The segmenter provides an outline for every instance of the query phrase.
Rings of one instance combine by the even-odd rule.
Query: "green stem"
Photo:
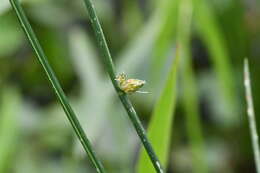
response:
[[[97,158],[86,135],[77,118],[76,115],[71,107],[65,94],[58,81],[57,77],[56,77],[54,72],[48,62],[46,55],[45,55],[41,46],[31,26],[30,25],[28,20],[20,4],[17,0],[10,0],[10,2],[17,16],[26,35],[32,47],[36,54],[38,59],[44,70],[54,90],[56,95],[62,106],[77,136],[91,161],[94,165],[98,173],[104,173],[105,171],[101,163]]]
[[[251,84],[250,73],[249,68],[248,59],[245,59],[244,62],[244,82],[246,98],[247,106],[247,111],[249,123],[251,139],[253,148],[255,162],[256,168],[257,173],[260,173],[260,154],[258,138],[257,127],[255,116],[253,98],[251,88]]]
[[[117,81],[115,81],[116,75],[114,66],[109,49],[106,42],[101,26],[94,8],[94,6],[91,0],[84,0],[91,22],[93,28],[95,33],[96,39],[97,39],[100,50],[102,53],[104,58],[104,62],[113,85],[123,105],[127,112],[130,119],[136,130],[136,131],[140,138],[152,162],[154,167],[157,172],[162,173],[164,172],[158,158],[153,149],[151,144],[148,139],[146,135],[145,129],[143,127],[137,115],[137,114],[130,101],[126,94],[119,88]]]

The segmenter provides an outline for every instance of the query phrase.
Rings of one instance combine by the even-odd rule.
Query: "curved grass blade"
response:
[[[156,171],[160,173],[164,172],[158,158],[153,149],[151,144],[147,138],[145,130],[142,125],[135,110],[132,105],[127,95],[123,92],[121,90],[116,80],[115,81],[116,75],[115,70],[111,55],[105,39],[105,37],[100,24],[94,8],[94,6],[91,0],[84,0],[90,19],[96,38],[97,39],[100,50],[103,55],[104,62],[106,67],[106,69],[109,75],[113,85],[123,105],[126,110],[131,121],[134,126],[136,131],[140,138],[150,158]]]
[[[148,129],[148,136],[155,149],[162,164],[166,168],[167,166],[167,162],[169,154],[170,138],[171,136],[174,113],[176,103],[177,87],[176,85],[177,81],[177,73],[179,62],[179,56],[177,55],[173,63],[170,71],[168,75],[166,83],[157,103],[156,103]],[[149,172],[150,173],[154,172],[151,164],[147,160],[147,155],[142,148],[137,168],[139,173],[145,173]]]
[[[256,167],[257,173],[260,173],[260,154],[258,136],[256,124],[254,108],[253,100],[252,96],[251,85],[249,68],[248,61],[246,58],[244,61],[244,83],[246,96],[247,108],[248,119],[249,121],[250,131],[252,143],[254,154],[255,163]]]
[[[104,173],[105,171],[102,164],[101,163],[97,158],[86,135],[77,118],[76,115],[70,105],[65,94],[58,81],[54,72],[48,62],[47,58],[44,53],[35,34],[30,25],[20,4],[17,0],[10,0],[12,6],[14,10],[29,41],[32,47],[36,54],[38,59],[44,70],[54,90],[56,95],[62,106],[75,132],[91,161],[94,165],[97,171],[97,172]]]
[[[186,123],[189,140],[191,144],[192,158],[193,162],[194,172],[203,173],[207,172],[206,160],[204,150],[203,141],[199,112],[198,95],[196,89],[194,73],[192,68],[190,50],[190,32],[193,10],[193,8],[191,0],[182,0],[180,5],[178,25],[177,36],[177,43],[179,44],[179,48],[181,69],[181,74],[183,90],[183,101],[184,109],[186,116]]]

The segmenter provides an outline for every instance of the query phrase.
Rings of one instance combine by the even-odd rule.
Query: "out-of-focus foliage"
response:
[[[189,0],[183,0],[180,4],[179,11],[179,15],[177,35],[177,42],[179,50],[179,55],[181,58],[180,68],[181,70],[181,79],[183,87],[182,92],[183,96],[182,99],[183,107],[186,117],[186,122],[187,134],[190,145],[192,157],[192,166],[194,172],[199,172],[203,173],[208,172],[208,167],[204,144],[204,140],[202,131],[201,120],[199,109],[199,105],[198,96],[195,78],[194,71],[192,68],[191,53],[190,39],[191,31],[191,23],[194,15],[193,10],[194,12],[194,4]]]
[[[260,81],[258,77],[260,73],[259,49],[260,39],[260,6],[256,1],[238,0],[187,0],[193,8],[193,14],[188,41],[191,68],[194,73],[194,89],[198,92],[195,103],[198,107],[198,113],[197,118],[201,120],[199,129],[202,129],[205,151],[203,155],[207,160],[207,166],[210,172],[255,172],[248,127],[245,112],[246,106],[244,100],[242,66],[242,61],[245,56],[249,58],[256,115],[260,112]],[[0,0],[0,166],[0,173],[68,172],[66,173],[95,172],[85,155],[70,126],[40,66],[37,61],[7,0]],[[104,68],[84,5],[81,0],[74,1],[66,0],[22,0],[23,7],[47,55],[49,60],[73,106],[96,152],[109,172],[117,173],[131,173],[135,171],[139,156],[140,142],[115,93]],[[147,94],[135,94],[130,97],[144,125],[148,127],[155,105],[160,97],[170,72],[171,65],[175,58],[176,42],[178,38],[178,31],[186,28],[177,28],[181,3],[177,0],[141,0],[137,1],[127,0],[95,0],[94,2],[110,48],[118,73],[125,72],[132,78],[145,79],[147,83],[143,90],[151,92]],[[173,117],[167,124],[173,124],[171,133],[151,136],[155,143],[160,144],[160,140],[169,135],[170,142],[167,156],[168,172],[195,172],[191,143],[196,144],[198,139],[190,138],[186,124],[195,125],[193,121],[187,122],[183,102],[185,89],[193,86],[184,86],[183,76],[189,74],[181,65],[177,71],[182,80],[177,82],[179,90]],[[162,116],[158,123],[151,121],[155,129],[164,128],[163,122],[169,115],[164,114],[163,105],[156,114]],[[260,118],[256,117],[256,121],[260,124]],[[183,18],[184,27],[187,21]]]
[[[1,104],[1,111],[0,130],[0,140],[1,138],[0,147],[0,172],[6,172],[12,165],[12,160],[14,157],[16,150],[17,152],[19,137],[20,133],[18,132],[20,131],[19,126],[19,119],[18,115],[21,110],[21,106],[20,102],[21,102],[18,92],[14,89],[10,87],[10,88],[5,87],[5,89],[3,93],[2,91]]]

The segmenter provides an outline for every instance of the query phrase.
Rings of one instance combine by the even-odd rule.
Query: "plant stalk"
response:
[[[249,122],[251,138],[253,147],[254,155],[255,162],[256,166],[257,173],[260,173],[260,154],[258,138],[257,128],[256,124],[254,108],[252,94],[251,88],[250,75],[248,61],[246,58],[244,61],[244,83],[246,96],[247,106],[247,111]]]
[[[120,89],[118,84],[116,80],[115,81],[116,75],[116,74],[114,66],[110,52],[102,29],[93,4],[91,0],[84,0],[90,19],[99,47],[100,51],[102,52],[104,61],[106,68],[111,80],[114,87],[124,107],[125,108],[130,119],[146,150],[155,169],[158,173],[162,173],[164,172],[160,162],[156,154],[153,149],[153,148],[146,135],[145,129],[143,127],[134,108],[133,107],[127,95]]]
[[[105,173],[103,166],[96,156],[89,141],[74,112],[68,101],[68,100],[54,72],[51,67],[43,50],[25,14],[20,4],[17,0],[10,0],[10,2],[15,12],[24,31],[32,47],[35,52],[37,57],[45,72],[54,90],[56,95],[64,110],[75,132],[83,147],[91,161],[95,167],[98,173]]]

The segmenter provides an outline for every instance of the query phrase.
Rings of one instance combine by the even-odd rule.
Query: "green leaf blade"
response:
[[[155,106],[152,116],[151,121],[148,128],[148,137],[153,145],[156,152],[164,168],[166,168],[169,152],[170,141],[172,125],[173,120],[174,116],[174,111],[176,103],[177,87],[176,88],[177,78],[177,72],[179,60],[178,56],[176,56],[175,60],[172,66],[167,79],[165,86]],[[139,173],[154,172],[154,170],[146,154],[142,148],[139,161],[137,169]]]

